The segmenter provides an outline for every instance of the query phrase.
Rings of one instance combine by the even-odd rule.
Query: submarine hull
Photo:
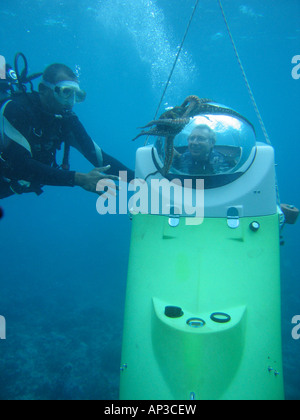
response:
[[[279,246],[279,224],[278,215],[241,219],[239,227],[233,230],[229,228],[226,219],[206,218],[202,224],[195,226],[187,225],[184,217],[176,228],[171,227],[167,217],[148,215],[134,215],[133,219],[132,240],[129,265],[122,360],[120,398],[142,400],[185,400],[189,399],[220,400],[279,400],[284,398],[282,366]],[[260,225],[259,231],[253,231],[250,227],[254,221]]]
[[[198,129],[213,130],[217,140],[215,147],[216,156],[222,156],[236,165],[229,171],[221,169],[203,177],[203,201],[198,194],[202,189],[186,184],[179,190],[180,183],[158,171],[163,146],[160,139],[152,146],[143,147],[137,151],[136,177],[146,181],[139,183],[139,188],[150,187],[149,201],[151,208],[146,215],[136,204],[132,209],[132,232],[128,276],[121,371],[120,398],[129,400],[284,400],[281,337],[280,242],[280,231],[283,221],[276,184],[274,148],[257,142],[253,129],[244,121],[228,115],[209,115],[195,116],[174,142],[181,154],[172,170],[175,177],[180,175],[180,158],[189,165],[182,164],[183,178],[192,177],[189,147],[180,148],[182,144],[188,144]],[[198,210],[203,206],[203,213],[193,215],[186,206],[189,193]],[[156,214],[153,210],[154,196],[169,204]],[[202,176],[200,172],[194,179],[199,180]]]

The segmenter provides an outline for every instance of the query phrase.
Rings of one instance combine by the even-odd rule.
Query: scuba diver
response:
[[[80,88],[78,78],[72,70],[63,64],[51,64],[43,73],[27,76],[27,61],[24,55],[20,53],[15,57],[15,70],[6,64],[6,79],[0,81],[0,198],[5,198],[15,194],[34,192],[39,196],[43,191],[42,186],[63,186],[70,187],[79,186],[87,191],[96,193],[97,184],[100,180],[105,179],[119,180],[117,174],[121,171],[127,171],[129,183],[134,177],[134,172],[114,158],[103,151],[89,136],[73,110],[75,103],[83,103],[87,94]],[[69,156],[71,146],[75,148],[95,167],[90,173],[83,173],[70,171]],[[64,154],[62,166],[56,162],[56,152],[61,149],[64,144]],[[37,92],[33,90],[32,80],[43,76]],[[18,67],[18,61],[21,56],[25,64],[24,70],[20,73]],[[26,84],[31,84],[31,92],[27,92]]]

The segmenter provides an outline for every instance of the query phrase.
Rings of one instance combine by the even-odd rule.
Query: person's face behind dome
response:
[[[209,131],[210,130],[195,128],[191,134],[188,139],[188,145],[189,151],[191,155],[195,160],[206,161],[208,158],[214,146],[214,142],[212,140]]]

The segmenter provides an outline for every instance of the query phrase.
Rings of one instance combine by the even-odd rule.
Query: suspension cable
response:
[[[197,9],[200,0],[196,0],[195,6],[194,7],[188,24],[183,38],[178,51],[176,55],[175,60],[170,73],[163,92],[159,103],[154,117],[153,120],[156,120],[158,114],[163,101],[170,83],[172,77],[174,72],[181,53],[186,39],[191,25]],[[145,142],[145,147],[148,143],[149,137],[148,135]]]
[[[252,90],[239,54],[231,31],[225,13],[221,0],[218,0],[219,5],[221,9],[222,14],[228,33],[238,61],[244,79],[253,105],[262,130],[266,140],[267,144],[271,145],[271,141],[268,134],[261,115]]]
[[[156,119],[160,108],[163,101],[168,88],[175,69],[180,55],[181,53],[186,39],[191,25],[197,9],[200,0],[196,0],[195,7],[194,5],[193,11],[186,29],[185,33],[178,51],[172,68],[168,79],[163,92],[162,96],[155,114],[154,120]]]
[[[218,0],[226,27],[237,58],[244,79],[250,96],[252,102],[258,119],[263,133],[267,144],[271,145],[272,147],[272,143],[270,139],[263,121],[262,117],[260,113],[252,90],[244,68],[236,46],[232,33],[229,26],[221,0]],[[275,179],[276,185],[275,185],[277,197],[277,202],[279,206],[281,202],[278,182],[277,175],[275,169]]]

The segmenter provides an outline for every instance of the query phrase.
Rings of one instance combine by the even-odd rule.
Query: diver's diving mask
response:
[[[56,84],[52,84],[43,80],[42,83],[45,86],[53,90],[55,99],[63,105],[68,105],[72,106],[76,103],[80,103],[84,101],[86,97],[86,92],[80,89],[79,84],[73,81],[66,81],[60,82]]]

